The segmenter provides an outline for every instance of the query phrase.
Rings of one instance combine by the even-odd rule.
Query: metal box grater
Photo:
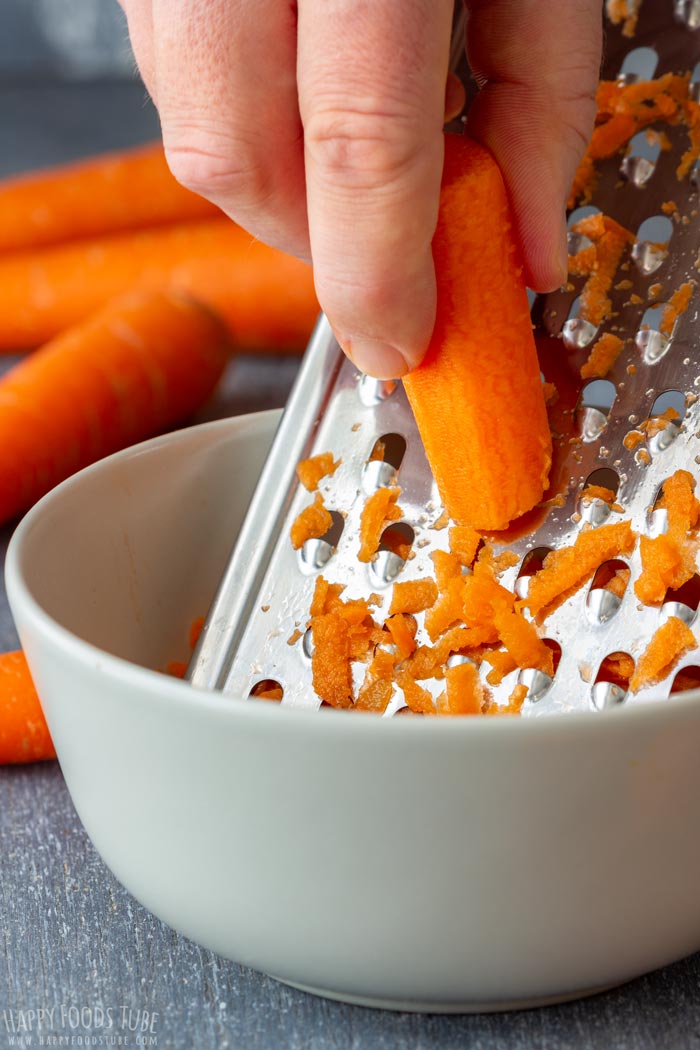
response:
[[[285,706],[320,707],[312,686],[310,633],[304,629],[317,575],[345,585],[347,598],[381,594],[375,617],[387,615],[393,581],[433,576],[431,552],[448,548],[448,531],[440,527],[444,512],[401,384],[362,376],[342,354],[325,319],[321,318],[308,348],[233,555],[211,609],[187,675],[192,684],[246,698],[263,679],[280,683]],[[529,569],[545,551],[573,543],[582,524],[600,525],[611,511],[600,499],[583,504],[579,495],[589,479],[617,489],[617,500],[637,532],[651,534],[665,529],[665,512],[651,510],[661,484],[679,467],[700,475],[700,332],[697,294],[668,339],[659,331],[659,308],[647,310],[649,286],[661,281],[668,295],[685,281],[700,277],[700,220],[698,216],[698,164],[682,183],[674,175],[679,157],[687,145],[687,127],[664,127],[672,148],[662,152],[643,135],[633,139],[627,156],[597,162],[598,182],[589,210],[600,209],[639,236],[623,275],[632,286],[611,292],[614,316],[598,330],[577,316],[577,288],[532,298],[535,329],[556,372],[555,382],[582,385],[577,373],[596,337],[608,330],[627,338],[626,346],[607,378],[583,386],[575,418],[581,442],[570,446],[563,468],[568,481],[559,501],[543,509],[536,527],[497,539],[495,548],[515,551],[520,563],[500,577],[504,585],[525,596]],[[695,604],[667,603],[660,610],[639,605],[632,588],[640,568],[638,548],[627,561],[632,575],[623,598],[586,584],[546,619],[546,636],[562,650],[554,679],[532,668],[514,672],[492,691],[495,701],[506,702],[516,681],[528,686],[522,715],[530,717],[592,707],[602,709],[627,699],[620,686],[595,678],[604,656],[619,651],[637,658],[663,619],[673,612],[699,631]],[[643,0],[633,41],[608,26],[604,78],[646,79],[670,71],[692,70],[693,96],[700,98],[700,0]],[[383,548],[369,566],[357,560],[360,514],[366,498],[377,486],[395,483],[401,485],[402,528],[412,547],[409,561]],[[327,450],[343,462],[319,487],[335,520],[330,534],[294,552],[289,539],[290,524],[311,498],[295,479],[297,461]],[[626,433],[670,404],[685,412],[681,425],[671,424],[634,451],[623,444]],[[635,694],[634,704],[669,693],[671,679]],[[376,440],[386,438],[387,461],[368,461]],[[672,223],[660,206],[671,197],[684,219]],[[386,716],[406,707],[397,687]],[[421,683],[437,696],[445,683],[430,679]],[[700,664],[700,655],[690,652],[678,666]],[[417,643],[428,642],[419,613]],[[586,211],[579,208],[570,216],[570,225]],[[667,250],[657,248],[671,233]],[[365,674],[361,664],[355,686]]]

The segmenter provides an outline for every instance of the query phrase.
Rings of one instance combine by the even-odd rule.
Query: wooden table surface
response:
[[[146,1027],[145,1045],[176,1050],[415,1050],[465,1048],[567,1048],[645,1050],[700,1047],[700,953],[612,992],[572,1004],[510,1014],[448,1017],[391,1013],[337,1004],[289,989],[265,976],[221,958],[178,935],[146,911],[124,890],[98,857],[76,815],[56,762],[0,770],[0,1050],[13,1046],[139,1045],[136,1037]],[[0,174],[147,139],[156,133],[157,122],[138,84],[115,81],[87,85],[43,83],[0,85]],[[204,415],[214,416],[282,405],[293,378],[296,362],[275,357],[237,360],[230,368],[221,392]],[[0,594],[0,647],[15,648],[17,640],[3,590]],[[3,554],[11,530],[0,533]],[[107,1032],[100,1011],[113,1020]]]

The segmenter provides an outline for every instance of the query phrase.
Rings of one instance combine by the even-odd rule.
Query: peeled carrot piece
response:
[[[0,252],[33,248],[121,231],[211,217],[221,213],[214,205],[180,185],[169,171],[161,143],[153,143],[146,146],[102,155],[27,175],[16,176],[0,182]]]
[[[224,217],[80,241],[70,244],[0,256],[0,350],[32,349],[90,315],[114,298],[135,289],[154,291],[175,291],[202,301],[222,317],[237,348],[297,352],[307,341],[318,311],[310,267],[289,256],[264,245]]]
[[[482,529],[500,529],[541,500],[551,464],[551,440],[526,294],[523,270],[504,184],[496,162],[488,150],[464,136],[446,135],[444,171],[437,228],[432,244],[437,278],[437,321],[426,356],[422,364],[403,380],[445,508],[456,523]]]
[[[0,655],[0,764],[17,764],[56,758],[56,754],[30,672],[22,651],[14,651]]]
[[[198,304],[170,295],[136,293],[115,303],[83,325],[65,334],[24,360],[0,379],[0,520],[4,521],[26,508],[64,478],[97,459],[157,433],[187,418],[207,399],[223,372],[228,356],[225,332],[215,316]]]
[[[668,674],[681,656],[686,652],[697,647],[698,643],[692,631],[680,618],[671,616],[659,627],[646,649],[640,658],[630,682],[630,689],[634,692],[643,687],[659,681]]]

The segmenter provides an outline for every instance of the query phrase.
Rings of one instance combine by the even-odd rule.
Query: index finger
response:
[[[443,122],[453,0],[412,0],[411,4],[394,0],[299,0],[297,81],[304,133],[307,198],[312,257],[319,299],[343,347],[362,370],[384,378],[396,378],[418,364],[428,344],[435,318],[435,277],[430,243],[436,226],[443,153]]]

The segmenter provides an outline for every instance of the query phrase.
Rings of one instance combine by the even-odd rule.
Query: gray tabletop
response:
[[[272,979],[214,955],[178,935],[146,911],[124,890],[98,857],[77,818],[56,762],[0,770],[0,1050],[12,1046],[109,1045],[99,1012],[110,1010],[123,1045],[136,1046],[138,1033],[147,1032],[143,1044],[163,1048],[254,1050],[288,1048],[315,1050],[459,1048],[643,1048],[700,1046],[700,954],[618,989],[582,1002],[514,1014],[449,1017],[396,1014],[337,1004],[286,988]],[[88,84],[27,81],[0,82],[0,174],[142,140],[156,134],[157,122],[139,85],[118,80]],[[237,360],[231,365],[220,392],[202,417],[240,412],[283,404],[297,363],[272,357]],[[0,647],[14,648],[17,641],[3,590],[0,594]],[[3,553],[11,530],[1,533]],[[17,1039],[32,1034],[32,1043]]]

